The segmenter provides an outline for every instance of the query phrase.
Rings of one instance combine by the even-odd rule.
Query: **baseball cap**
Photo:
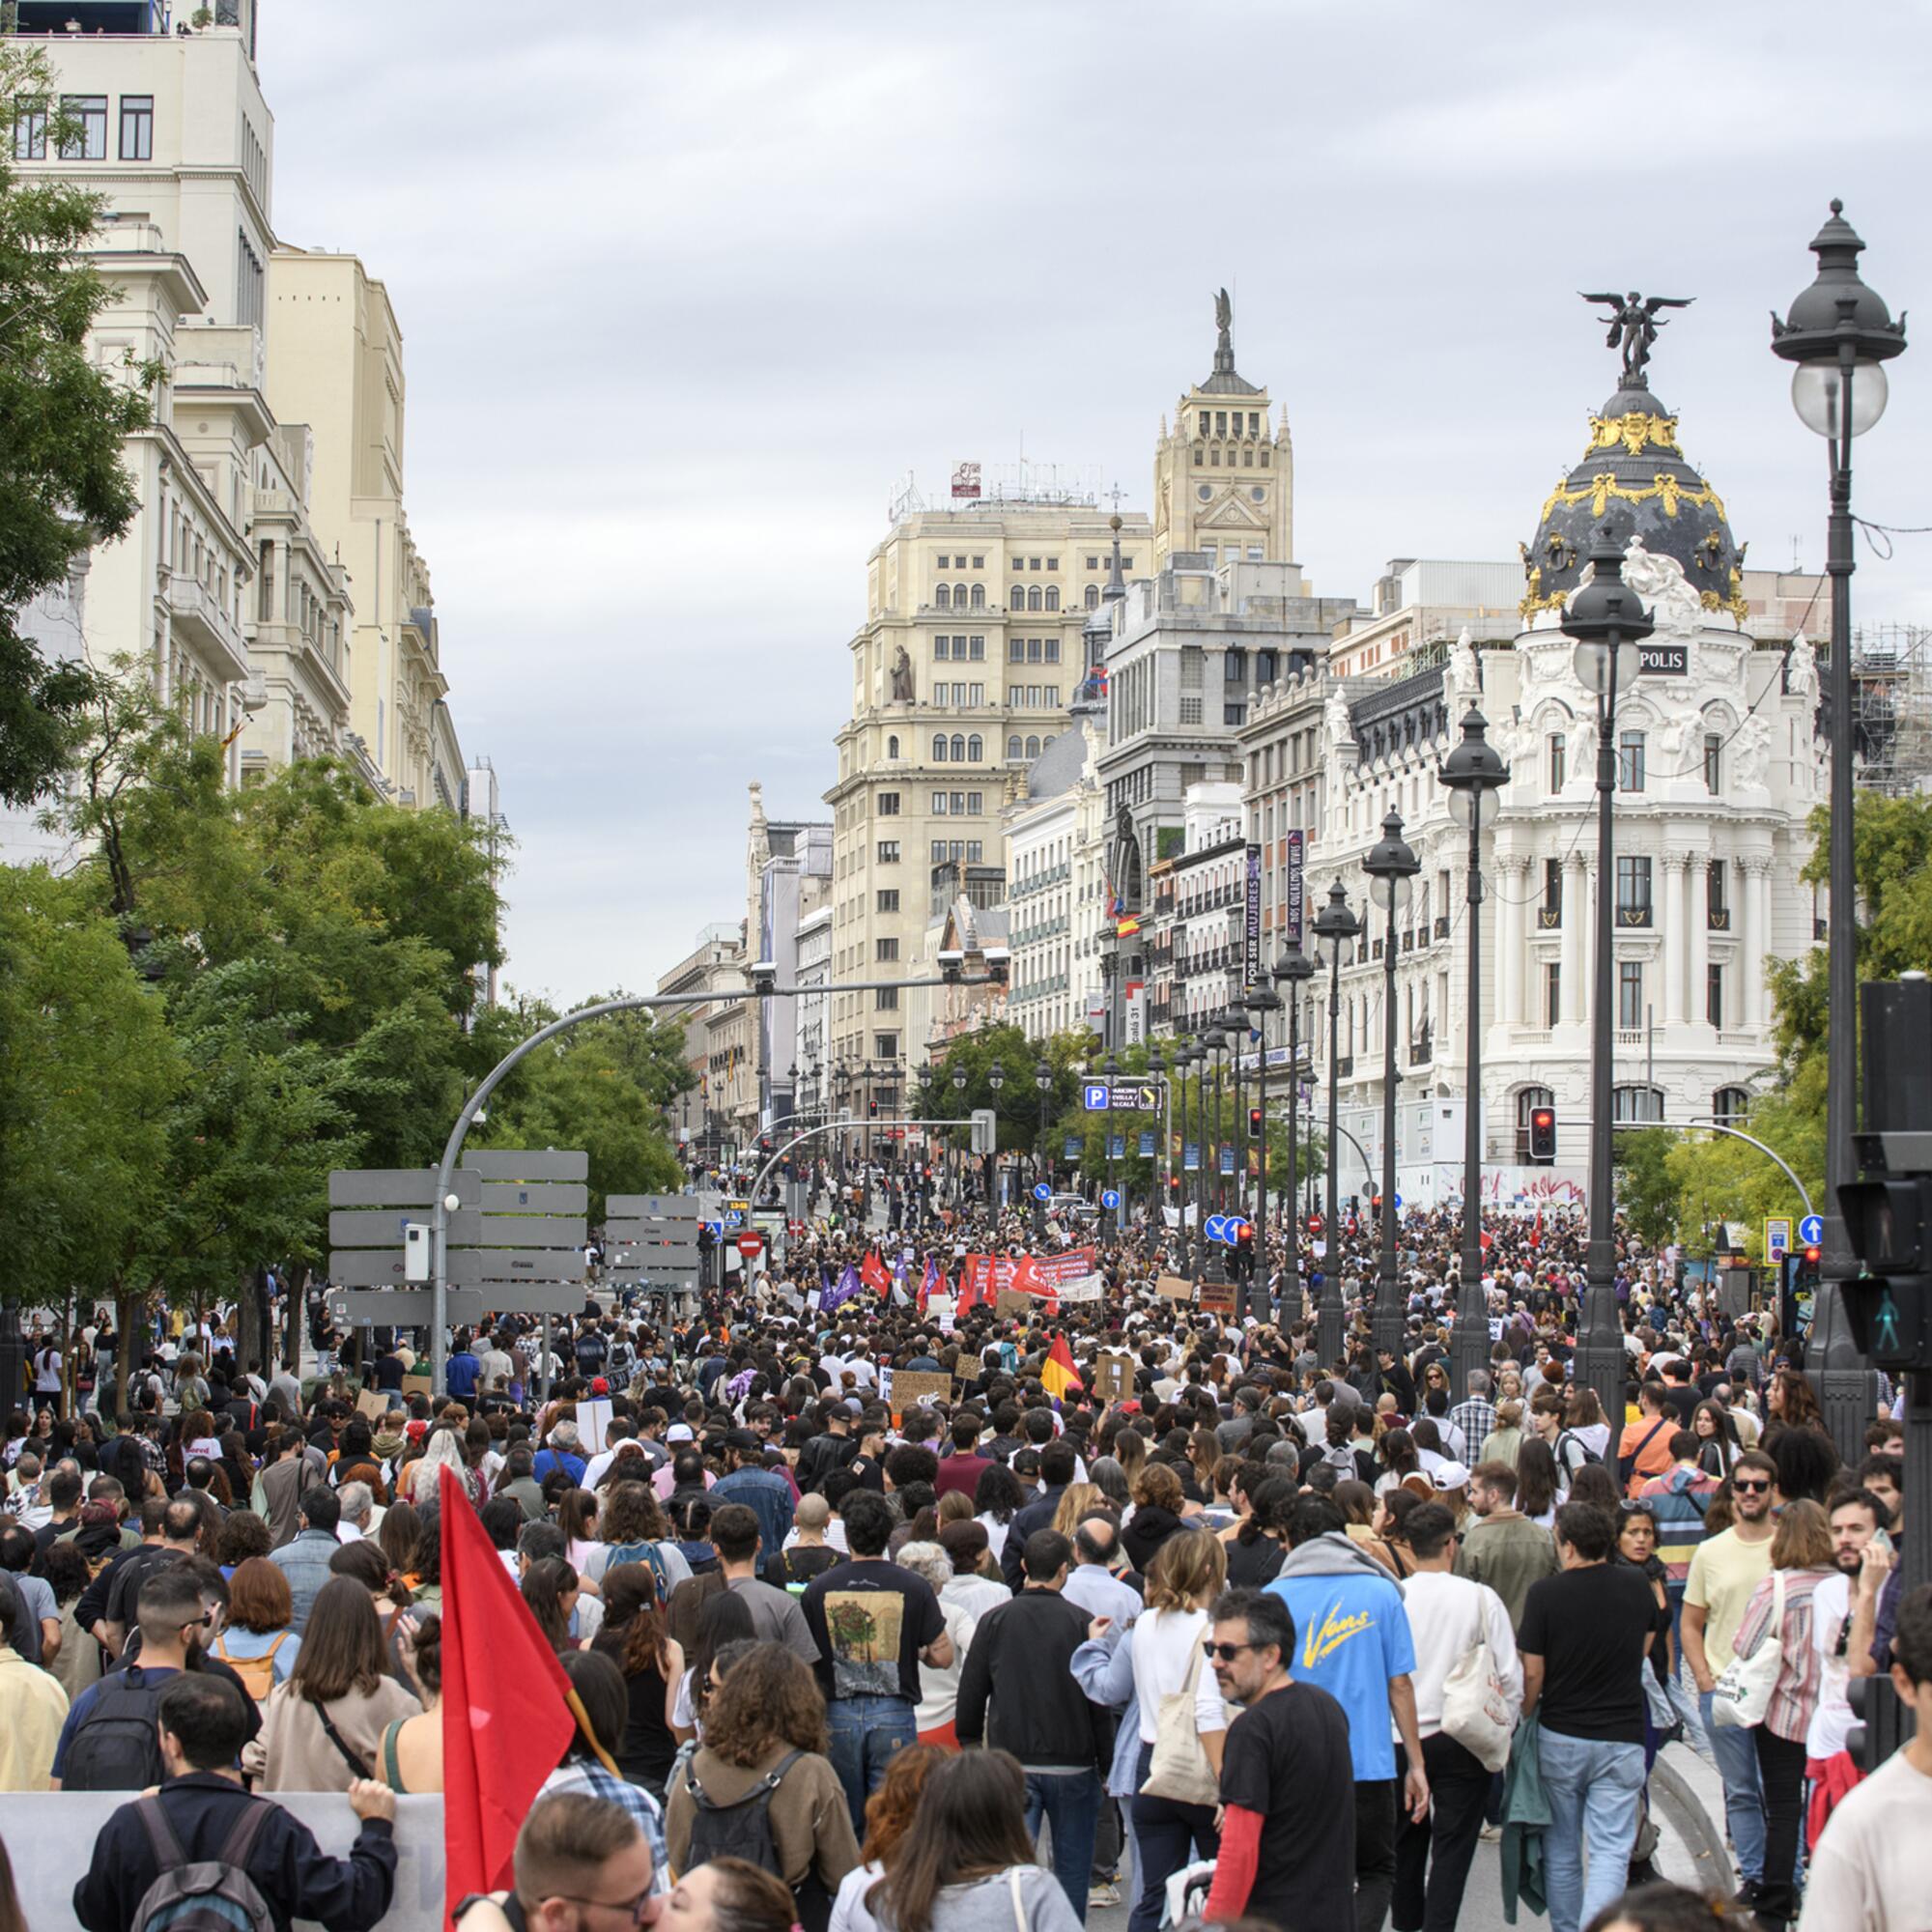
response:
[[[665,1439],[668,1442],[689,1442],[695,1439],[693,1429],[687,1424],[681,1422],[672,1424],[667,1431]]]
[[[1466,1466],[1455,1461],[1445,1461],[1436,1466],[1432,1474],[1433,1488],[1438,1492],[1449,1492],[1465,1488],[1470,1480],[1470,1472]]]
[[[600,1377],[593,1379],[591,1383],[591,1391],[593,1395],[599,1397],[608,1396],[610,1392],[609,1385],[607,1378]]]

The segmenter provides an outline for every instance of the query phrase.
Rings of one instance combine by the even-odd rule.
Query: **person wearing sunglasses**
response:
[[[1699,1695],[1700,1713],[1723,1782],[1729,1833],[1740,1875],[1739,1901],[1752,1908],[1764,1872],[1765,1816],[1762,1781],[1754,1741],[1749,1729],[1712,1726],[1711,1704],[1718,1678],[1733,1662],[1735,1638],[1757,1584],[1770,1574],[1776,1523],[1773,1509],[1776,1465],[1769,1455],[1753,1449],[1738,1458],[1727,1485],[1732,1517],[1729,1528],[1706,1538],[1693,1552],[1686,1580],[1681,1625],[1683,1650]]]
[[[561,1793],[538,1799],[520,1829],[514,1854],[514,1887],[507,1892],[470,1895],[456,1906],[452,1921],[466,1932],[612,1932],[657,1923],[665,1909],[649,1843],[629,1810],[612,1801],[573,1793]]]

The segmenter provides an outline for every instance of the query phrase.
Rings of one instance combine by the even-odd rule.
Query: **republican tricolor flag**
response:
[[[1069,1389],[1082,1389],[1084,1384],[1076,1369],[1065,1335],[1056,1335],[1040,1372],[1040,1380],[1045,1391],[1058,1405]]]

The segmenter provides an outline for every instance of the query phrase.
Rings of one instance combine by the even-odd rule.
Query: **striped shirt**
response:
[[[1750,1658],[1769,1635],[1775,1605],[1776,1581],[1781,1576],[1784,1585],[1784,1612],[1778,1640],[1783,1658],[1765,1719],[1771,1733],[1789,1742],[1804,1743],[1823,1684],[1823,1659],[1812,1637],[1812,1598],[1817,1585],[1836,1573],[1826,1569],[1804,1569],[1770,1573],[1758,1583],[1748,1603],[1734,1642],[1734,1654],[1740,1661]]]

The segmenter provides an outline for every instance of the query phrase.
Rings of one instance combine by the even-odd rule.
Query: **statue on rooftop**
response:
[[[1621,297],[1614,293],[1579,294],[1588,303],[1608,305],[1612,312],[1605,346],[1622,349],[1622,379],[1625,386],[1647,387],[1647,380],[1643,373],[1662,321],[1659,317],[1660,309],[1689,307],[1695,298],[1644,298],[1634,290]]]

